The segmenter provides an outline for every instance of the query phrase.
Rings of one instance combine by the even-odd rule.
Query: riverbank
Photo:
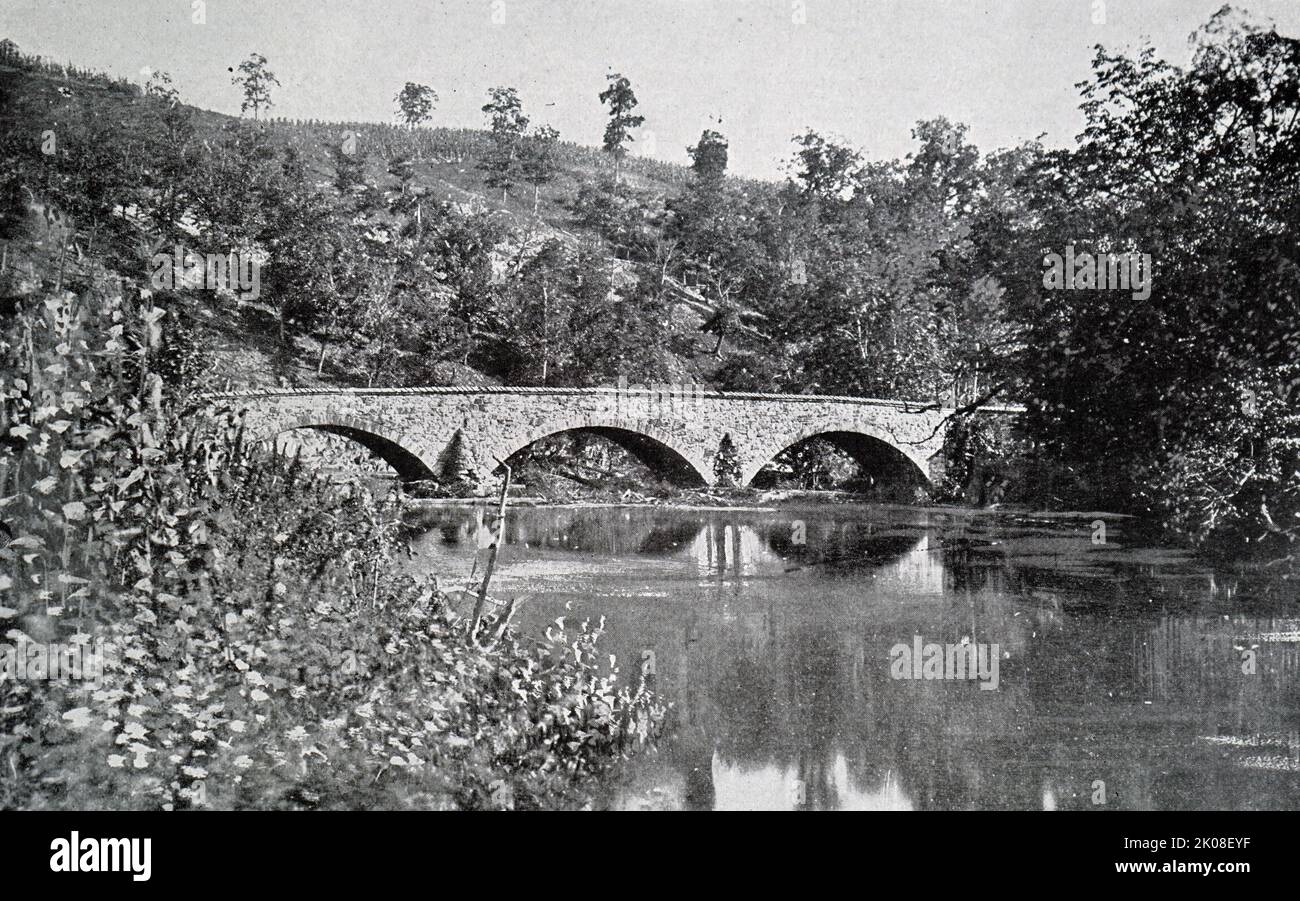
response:
[[[1038,510],[1026,505],[998,505],[976,507],[953,504],[907,504],[875,500],[855,492],[832,490],[678,489],[669,494],[650,495],[628,492],[612,497],[606,492],[593,492],[584,496],[516,495],[507,498],[506,509],[550,508],[557,509],[651,508],[687,511],[740,512],[891,509],[916,513],[946,515],[960,518],[1006,516],[1050,522],[1080,521],[1131,522],[1136,519],[1132,515],[1101,510],[1083,511]],[[450,508],[496,507],[498,500],[487,496],[437,498],[403,497],[403,520],[420,520],[420,511],[435,511]]]

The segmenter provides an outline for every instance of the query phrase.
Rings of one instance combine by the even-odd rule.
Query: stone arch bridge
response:
[[[404,481],[431,478],[441,471],[451,444],[459,436],[468,470],[480,483],[502,462],[536,441],[562,432],[579,431],[600,435],[628,451],[659,476],[685,486],[715,484],[715,463],[725,436],[734,447],[740,485],[745,485],[782,451],[812,437],[823,437],[848,453],[877,478],[933,479],[943,471],[940,454],[951,409],[924,403],[827,396],[713,392],[691,385],[622,388],[448,387],[393,389],[292,389],[227,393],[215,397],[243,415],[247,437],[268,442],[294,430],[313,429],[353,439],[386,461]],[[986,408],[986,412],[1016,412],[1011,408]]]

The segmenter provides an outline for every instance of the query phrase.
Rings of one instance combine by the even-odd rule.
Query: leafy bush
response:
[[[1032,496],[1024,479],[1029,453],[1027,442],[1017,436],[1004,421],[978,415],[958,418],[953,421],[945,436],[942,454],[946,465],[938,490],[939,497],[944,500],[981,505],[1011,500],[1023,500]]]
[[[9,640],[105,641],[104,673],[100,682],[0,682],[0,764],[6,773],[0,798],[4,807],[526,807],[580,805],[590,800],[590,778],[653,738],[665,710],[643,686],[621,687],[612,661],[604,667],[597,651],[598,628],[552,631],[545,641],[526,641],[498,617],[487,621],[488,647],[472,639],[433,582],[403,573],[396,503],[305,476],[294,461],[246,444],[239,423],[228,413],[166,389],[154,364],[163,362],[163,311],[150,302],[89,293],[52,297],[12,319],[0,344],[0,396],[3,400],[0,507],[4,512],[0,613]]]
[[[1277,556],[1285,553],[1287,562],[1296,560],[1295,542],[1300,539],[1300,413],[1295,404],[1296,385],[1300,383],[1300,364],[1279,366],[1272,379],[1240,379],[1230,383],[1214,414],[1203,417],[1204,428],[1183,446],[1140,474],[1145,480],[1144,500],[1155,510],[1165,527],[1193,540],[1227,548],[1256,545]]]
[[[738,483],[741,473],[738,452],[729,434],[724,434],[720,442],[713,464],[713,469],[716,482],[721,486],[726,487],[733,486]]]

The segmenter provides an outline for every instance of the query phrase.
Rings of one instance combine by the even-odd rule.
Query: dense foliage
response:
[[[1215,533],[1249,542],[1291,540],[1300,534],[1300,132],[1300,43],[1241,21],[1226,8],[1203,30],[1191,68],[1182,70],[1157,59],[1149,49],[1135,59],[1097,52],[1095,80],[1083,89],[1088,124],[1078,151],[1051,155],[1040,164],[1031,205],[1037,227],[1025,234],[1037,248],[1075,246],[1078,252],[1133,251],[1150,254],[1154,270],[1149,298],[1124,291],[1034,291],[1013,295],[1027,350],[1005,361],[1029,402],[1028,427],[1056,455],[1078,470],[1101,502],[1155,513],[1181,532],[1200,539]]]
[[[915,399],[967,409],[996,398],[1029,407],[1015,441],[972,441],[966,448],[1014,448],[1021,459],[1003,468],[999,498],[1123,510],[1158,517],[1183,536],[1290,548],[1298,529],[1297,312],[1298,43],[1223,9],[1201,31],[1189,66],[1098,50],[1092,78],[1081,86],[1086,128],[1076,148],[1050,151],[1034,143],[984,154],[967,141],[965,126],[940,118],[917,123],[906,159],[876,161],[813,130],[797,136],[786,183],[760,184],[727,175],[727,138],[710,128],[688,152],[692,169],[625,153],[652,110],[619,75],[598,99],[611,113],[605,152],[571,145],[527,115],[527,98],[502,85],[487,100],[484,132],[386,125],[230,121],[184,107],[161,77],[141,92],[92,82],[5,50],[5,95],[1,188],[9,234],[31,197],[68,213],[75,226],[68,257],[91,251],[123,275],[141,277],[149,248],[182,244],[201,253],[243,251],[266,262],[260,299],[236,305],[228,296],[188,293],[186,303],[274,329],[278,378],[369,385],[442,384],[471,376],[519,384],[584,385],[693,379],[721,389],[832,393]],[[1045,287],[1045,257],[1067,250],[1144,254],[1152,261],[1151,292]],[[949,480],[954,497],[990,498],[990,485],[966,472]],[[64,285],[78,283],[75,259],[62,261]],[[56,139],[53,154],[37,139],[48,129]]]
[[[588,803],[593,777],[652,738],[665,711],[644,688],[620,683],[615,662],[598,654],[599,629],[584,623],[566,634],[562,622],[541,641],[525,640],[497,616],[474,639],[432,577],[423,582],[403,573],[396,511],[383,499],[303,475],[294,461],[245,446],[237,419],[163,385],[185,350],[164,340],[169,315],[146,295],[133,297],[105,281],[96,290],[50,294],[11,315],[0,339],[0,508],[4,512],[0,557],[0,620],[7,642],[104,643],[104,673],[97,682],[0,680],[0,807],[553,807]]]

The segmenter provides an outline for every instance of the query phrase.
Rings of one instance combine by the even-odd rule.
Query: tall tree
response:
[[[559,131],[550,126],[542,126],[529,135],[522,148],[521,172],[524,179],[534,186],[534,215],[538,211],[541,186],[552,181],[557,173],[558,162],[557,155]]]
[[[1099,50],[1082,93],[1086,125],[1078,150],[1052,154],[1042,166],[1020,266],[1032,259],[1038,281],[1026,280],[1013,300],[1027,330],[1018,356],[1032,435],[1087,478],[1104,500],[1134,512],[1155,513],[1191,536],[1232,535],[1251,544],[1300,536],[1300,371],[1294,352],[1300,341],[1300,227],[1296,198],[1300,173],[1300,42],[1253,24],[1225,6],[1199,34],[1190,68],[1171,66],[1146,46],[1134,57]],[[1043,274],[1045,250],[1091,263],[1109,253],[1149,255],[1146,283],[1104,291],[1085,279],[1055,285]]]
[[[627,152],[626,144],[633,142],[631,131],[644,123],[644,116],[632,115],[632,111],[639,103],[627,78],[617,72],[607,75],[608,87],[598,95],[601,103],[609,106],[609,120],[604,133],[603,150],[612,156],[614,163],[614,179],[618,181],[621,161]]]
[[[439,97],[431,86],[412,82],[407,82],[399,93],[395,96],[398,112],[404,123],[410,127],[414,127],[430,119],[432,110]]]
[[[145,138],[154,161],[145,176],[146,185],[152,190],[155,202],[145,207],[164,240],[172,240],[187,207],[186,189],[193,162],[191,150],[194,135],[193,110],[182,103],[169,75],[165,71],[151,74],[145,88],[145,105],[153,119],[152,126],[145,131]]]
[[[706,183],[718,182],[723,178],[728,164],[728,141],[722,134],[714,130],[704,129],[696,146],[686,148],[692,159],[692,168],[697,178]]]
[[[488,115],[493,150],[478,165],[486,172],[485,181],[489,187],[502,189],[502,201],[507,200],[509,190],[521,177],[520,162],[522,141],[530,119],[523,113],[521,101],[515,88],[499,86],[491,89],[489,102],[482,107],[482,112]]]
[[[567,328],[575,283],[582,275],[575,270],[571,252],[562,241],[552,238],[545,241],[521,267],[509,287],[504,315],[507,357],[504,361],[505,375],[510,384],[553,384],[556,372],[562,375],[569,370],[572,336]]]
[[[856,186],[862,167],[861,153],[848,146],[829,139],[811,129],[793,139],[797,149],[795,155],[795,180],[800,182],[805,192],[814,197],[824,199],[846,199]]]
[[[266,57],[258,53],[254,53],[238,66],[239,73],[232,78],[232,83],[241,86],[244,95],[241,104],[241,114],[252,108],[254,115],[254,120],[258,119],[260,111],[273,105],[270,94],[271,85],[281,86],[274,73],[270,71]]]

